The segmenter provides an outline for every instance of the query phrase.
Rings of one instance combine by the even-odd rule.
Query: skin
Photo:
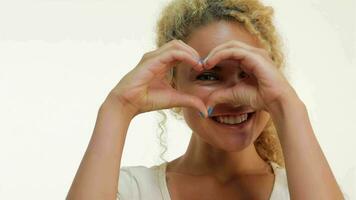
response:
[[[215,194],[226,199],[240,197],[259,197],[259,199],[266,199],[270,194],[273,185],[274,177],[271,167],[258,155],[253,143],[261,133],[270,118],[269,113],[263,110],[257,110],[249,126],[243,130],[238,132],[227,131],[216,125],[210,118],[201,118],[194,108],[185,107],[183,110],[184,119],[193,132],[188,148],[184,155],[168,163],[167,170],[168,184],[172,191],[171,195],[177,195],[177,199],[183,198],[182,195],[189,195],[193,199],[192,194],[188,186],[195,185],[208,187],[213,184],[218,186],[207,190],[195,190],[196,197],[203,195],[211,196]],[[210,95],[217,90],[231,87],[243,81],[252,82],[250,77],[244,78],[238,62],[231,59],[219,62],[217,65],[221,67],[221,71],[205,70],[211,74],[204,74],[214,80],[200,80],[196,77],[205,72],[199,72],[191,70],[191,66],[184,64],[176,69],[175,87],[179,90],[189,94],[194,94],[205,102],[207,102]],[[242,26],[236,23],[221,21],[212,23],[196,30],[190,35],[187,44],[196,50],[201,57],[206,57],[213,48],[219,45],[232,40],[237,40],[258,48],[262,48],[257,38],[248,33]],[[233,105],[228,103],[220,103],[215,106],[212,115],[234,109]],[[245,109],[256,110],[248,106],[244,106]],[[251,194],[246,194],[247,187]],[[200,178],[202,179],[196,179],[197,174]],[[228,193],[226,188],[231,188]],[[186,192],[180,190],[185,188]],[[207,195],[205,191],[210,191]],[[187,186],[183,188],[178,186]]]
[[[273,185],[273,175],[270,167],[258,157],[252,144],[266,124],[268,117],[274,122],[283,150],[290,194],[291,199],[333,199],[344,199],[325,157],[314,135],[306,107],[281,73],[274,65],[267,52],[258,46],[258,42],[235,23],[218,22],[207,25],[193,32],[187,44],[178,40],[172,40],[161,47],[145,54],[137,66],[122,78],[116,86],[112,89],[99,110],[94,130],[87,149],[69,191],[66,199],[116,199],[122,154],[129,125],[134,117],[145,112],[183,106],[184,116],[193,133],[187,152],[181,157],[169,163],[167,175],[169,180],[168,185],[173,200],[184,199],[268,199]],[[213,125],[208,118],[198,118],[197,111],[202,112],[207,117],[207,107],[214,108],[213,115],[231,110],[233,105],[245,106],[244,109],[254,109],[257,113],[250,126],[246,126],[244,130],[233,133]],[[196,82],[188,78],[186,69],[194,68],[193,73],[214,69],[218,63],[221,67],[223,80],[208,85],[205,81]],[[172,88],[165,76],[177,62],[186,64],[178,65],[176,88]],[[247,79],[238,82],[235,75],[239,74],[236,68],[240,68],[249,75]],[[198,62],[204,56],[204,62]]]

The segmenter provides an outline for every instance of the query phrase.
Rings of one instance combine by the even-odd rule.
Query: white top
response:
[[[166,170],[167,162],[163,162],[162,164],[153,166],[148,168],[144,166],[131,166],[121,167],[120,171],[119,182],[119,186],[117,196],[117,200],[171,200],[168,189],[166,179]],[[273,169],[275,176],[273,189],[269,200],[283,200],[290,199],[285,168],[281,167],[276,163],[271,161],[269,162]]]

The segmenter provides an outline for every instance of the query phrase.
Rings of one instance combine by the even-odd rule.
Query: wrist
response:
[[[286,117],[285,114],[285,112],[300,110],[305,108],[305,104],[304,103],[298,96],[296,92],[292,89],[289,93],[285,93],[280,99],[273,102],[267,107],[268,112],[273,116],[277,116]]]
[[[114,95],[111,94],[110,93],[102,104],[100,108],[100,110],[107,110],[116,111],[120,113],[121,115],[125,116],[126,119],[131,120],[135,117],[137,112],[133,109],[124,101],[123,101],[118,97]]]

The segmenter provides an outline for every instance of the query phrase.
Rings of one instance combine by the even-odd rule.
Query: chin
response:
[[[253,134],[250,132],[244,132],[231,136],[232,135],[225,137],[215,137],[213,138],[214,144],[213,142],[205,141],[208,143],[217,148],[219,148],[227,152],[237,152],[242,151],[247,148],[252,144],[253,146]]]

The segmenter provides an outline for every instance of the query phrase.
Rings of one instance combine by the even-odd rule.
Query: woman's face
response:
[[[256,111],[248,106],[239,106],[235,107],[231,104],[225,103],[216,105],[211,115],[216,117],[230,115],[239,116],[239,112],[251,111],[255,111],[242,126],[230,125],[220,123],[216,121],[211,117],[207,118],[201,118],[196,109],[185,107],[182,108],[184,118],[188,125],[198,137],[207,143],[217,148],[227,151],[239,151],[245,148],[254,142],[261,133],[270,118],[269,113],[262,110]],[[195,71],[192,67],[182,63],[176,67],[176,76],[175,83],[177,90],[197,96],[206,103],[209,95],[218,89],[227,88],[235,85],[245,74],[238,68],[238,61],[229,59],[230,60],[223,60],[210,70],[205,70],[202,72]],[[260,47],[258,40],[245,30],[243,26],[236,22],[218,21],[196,29],[189,37],[187,44],[196,50],[203,58],[208,55],[211,50],[215,47],[230,40],[238,40],[256,47]]]

